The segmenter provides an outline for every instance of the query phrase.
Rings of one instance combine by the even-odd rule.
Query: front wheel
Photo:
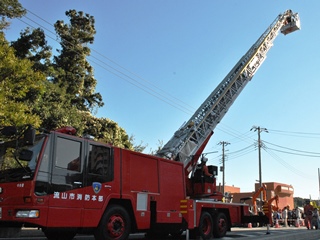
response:
[[[227,223],[227,218],[225,214],[221,212],[220,213],[216,213],[218,214],[214,216],[213,225],[213,234],[215,238],[221,238],[225,236],[228,228]]]
[[[100,222],[97,228],[94,233],[95,239],[98,240],[123,240],[128,239],[128,237],[131,231],[131,222],[130,217],[126,209],[121,206],[115,205],[110,205],[106,210],[102,217]]]

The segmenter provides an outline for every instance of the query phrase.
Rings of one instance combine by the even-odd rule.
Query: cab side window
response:
[[[73,171],[81,172],[81,142],[73,141],[66,139],[62,138],[58,138],[57,141],[56,162],[56,167]]]
[[[88,165],[88,170],[87,168],[89,184],[92,182],[105,182],[113,180],[113,165],[111,149],[108,147],[90,144],[89,146]]]
[[[68,138],[67,136],[57,136],[55,143],[55,147],[53,157],[53,164],[51,186],[51,192],[61,192],[79,188],[83,187],[83,150],[83,140],[81,139]]]

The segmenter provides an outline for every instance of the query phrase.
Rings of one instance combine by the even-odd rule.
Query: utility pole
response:
[[[230,143],[223,141],[219,142],[219,145],[222,145],[222,167],[223,173],[222,188],[222,192],[224,195],[225,191],[225,146],[230,144]]]
[[[261,188],[262,186],[262,178],[261,161],[261,151],[262,143],[260,137],[260,133],[263,131],[268,133],[268,130],[266,128],[256,127],[258,126],[254,126],[249,130],[251,131],[253,130],[258,132],[258,151],[259,167],[259,183]],[[260,198],[262,202],[262,193],[261,191]]]

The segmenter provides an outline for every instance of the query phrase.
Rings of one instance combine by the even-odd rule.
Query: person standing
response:
[[[278,217],[278,211],[276,210],[273,211],[273,215],[274,225],[273,223],[274,227],[276,225],[278,220],[277,221]]]
[[[318,207],[317,210],[317,219],[318,227],[318,231],[320,228],[320,215]]]
[[[313,219],[312,224],[312,228],[315,227],[315,229],[319,229],[319,213],[318,208],[314,208],[313,213],[313,217],[312,221]]]
[[[313,206],[311,205],[310,204],[310,200],[306,200],[306,203],[304,207],[305,221],[305,225],[309,231],[309,229],[312,229],[311,221],[312,221],[313,210]]]
[[[287,207],[285,207],[282,213],[282,218],[284,223],[284,227],[288,227],[288,212]]]
[[[299,208],[299,207],[296,208],[296,212],[295,215],[296,213],[297,224],[300,225],[301,213],[300,209]]]

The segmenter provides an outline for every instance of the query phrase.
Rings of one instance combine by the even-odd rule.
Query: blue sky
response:
[[[255,143],[258,133],[250,130],[254,125],[269,129],[268,133],[262,132],[261,137],[267,149],[262,151],[262,181],[267,182],[273,181],[293,185],[296,197],[319,199],[318,169],[320,156],[319,95],[320,84],[318,71],[320,60],[318,21],[320,2],[316,0],[303,1],[293,0],[262,1],[252,0],[241,1],[233,0],[225,1],[165,0],[161,1],[149,0],[97,1],[71,0],[65,1],[21,0],[22,5],[29,11],[26,17],[14,21],[6,33],[8,40],[14,40],[19,36],[19,32],[27,26],[44,28],[50,45],[55,49],[60,47],[55,40],[53,25],[57,20],[66,19],[65,12],[70,9],[81,10],[94,16],[97,32],[89,60],[95,69],[95,76],[98,82],[97,91],[102,94],[105,106],[97,110],[96,116],[112,119],[125,129],[129,135],[134,135],[136,143],[147,145],[146,153],[157,148],[159,140],[166,143],[180,126],[188,119],[278,15],[289,8],[300,15],[302,29],[287,36],[279,35],[268,54],[266,60],[229,110],[216,129],[205,152],[219,151],[209,155],[209,164],[220,166],[222,146],[217,144],[222,141],[228,142],[225,178],[226,184],[240,187],[242,191],[253,191],[255,182],[259,179],[258,162],[258,153]],[[219,171],[218,182],[222,182],[222,173]]]

